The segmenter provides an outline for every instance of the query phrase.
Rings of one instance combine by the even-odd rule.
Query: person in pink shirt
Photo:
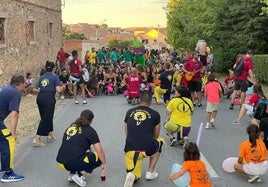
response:
[[[217,114],[218,106],[220,101],[220,97],[222,93],[222,90],[219,82],[215,80],[215,75],[212,73],[208,75],[208,83],[205,85],[204,90],[204,95],[207,99],[207,105],[206,112],[207,110],[206,123],[205,128],[208,129],[212,127],[215,127],[215,123],[214,122]]]

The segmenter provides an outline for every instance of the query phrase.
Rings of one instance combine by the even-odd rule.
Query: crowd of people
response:
[[[239,99],[241,107],[238,117],[232,124],[241,125],[241,119],[246,112],[253,120],[247,130],[250,138],[241,144],[238,160],[234,167],[237,172],[246,174],[250,176],[249,182],[261,182],[261,177],[267,170],[263,169],[267,166],[268,107],[262,119],[254,119],[254,111],[257,107],[260,99],[265,97],[261,88],[253,74],[253,63],[250,57],[254,54],[250,49],[244,57],[245,63],[242,75],[234,75],[230,70],[230,75],[221,84],[216,78],[212,70],[214,58],[211,52],[206,53],[205,41],[199,40],[194,52],[185,51],[180,55],[167,49],[163,49],[159,52],[155,50],[145,52],[145,66],[134,61],[130,49],[124,49],[119,53],[117,49],[113,49],[109,54],[105,47],[96,52],[94,48],[87,52],[83,62],[78,57],[78,50],[73,50],[70,55],[61,48],[57,55],[56,63],[47,61],[38,78],[36,86],[29,79],[31,74],[27,74],[27,77],[17,76],[12,77],[10,86],[0,91],[0,132],[1,171],[5,172],[1,180],[3,182],[21,181],[24,177],[13,172],[10,160],[12,156],[10,142],[15,143],[20,98],[17,91],[24,91],[29,95],[29,85],[37,95],[37,103],[41,119],[34,139],[32,143],[33,147],[41,147],[46,145],[42,141],[41,137],[46,135],[48,143],[56,140],[53,134],[53,119],[55,107],[55,96],[58,91],[61,99],[68,97],[74,99],[74,104],[79,105],[80,92],[82,99],[82,104],[87,104],[87,97],[91,98],[98,95],[113,95],[122,94],[133,107],[127,111],[124,119],[126,136],[125,149],[125,160],[127,171],[124,187],[130,187],[141,178],[143,158],[149,157],[150,161],[145,178],[149,180],[157,179],[158,175],[155,168],[161,153],[164,141],[160,134],[160,113],[150,107],[154,103],[166,107],[166,114],[171,118],[165,123],[164,128],[170,140],[169,146],[175,146],[177,142],[183,145],[184,151],[184,162],[181,170],[168,178],[172,181],[189,171],[191,179],[190,183],[192,187],[199,186],[210,187],[211,183],[204,165],[200,159],[200,155],[197,145],[189,140],[188,135],[190,133],[192,117],[195,107],[203,109],[202,96],[206,98],[206,129],[215,128],[217,114],[221,96],[231,97],[230,110],[235,106],[235,99]],[[104,173],[106,172],[106,162],[104,153],[97,133],[91,125],[95,115],[89,110],[84,110],[79,117],[65,131],[57,157],[57,161],[60,167],[70,172],[68,180],[76,182],[80,186],[86,186],[85,174],[90,173],[100,165]],[[253,94],[246,100],[246,92],[248,88],[247,76],[251,78],[253,85]],[[10,132],[4,124],[4,120],[9,114],[14,115]],[[10,102],[3,99],[5,92],[10,92],[17,97],[10,97]],[[204,178],[197,180],[196,171]],[[254,172],[256,168],[261,168],[263,172]],[[257,151],[253,154],[248,152],[248,149]],[[88,149],[93,145],[92,150]]]

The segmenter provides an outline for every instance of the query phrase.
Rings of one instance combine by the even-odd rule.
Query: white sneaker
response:
[[[76,99],[75,104],[79,104],[79,103]]]
[[[87,184],[86,180],[85,182],[85,177],[83,176],[79,176],[78,174],[74,174],[71,178],[76,184],[82,187],[85,187]]]
[[[214,128],[216,127],[214,121],[210,121],[211,127]]]
[[[72,182],[73,182],[72,176],[75,175],[73,173],[69,173],[67,179],[67,181]]]
[[[158,177],[158,173],[156,172],[155,171],[151,173],[152,172],[146,171],[146,176],[144,177],[148,180],[152,180],[157,178]]]
[[[83,100],[83,104],[87,104],[87,101],[85,100]]]
[[[207,123],[205,127],[205,129],[210,129],[210,123]]]
[[[124,187],[132,187],[135,180],[135,176],[132,172],[128,172],[130,173],[127,173],[126,178],[124,185]]]

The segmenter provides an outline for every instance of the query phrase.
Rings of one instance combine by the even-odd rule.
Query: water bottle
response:
[[[106,173],[105,169],[102,169],[101,172],[100,176],[101,174],[101,181],[105,181],[106,179]]]

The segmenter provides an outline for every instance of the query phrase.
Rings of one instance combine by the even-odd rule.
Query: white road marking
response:
[[[200,154],[201,158],[200,158],[204,163],[206,166],[206,168],[209,174],[212,178],[216,178],[219,177],[216,172],[209,163],[200,151]]]

